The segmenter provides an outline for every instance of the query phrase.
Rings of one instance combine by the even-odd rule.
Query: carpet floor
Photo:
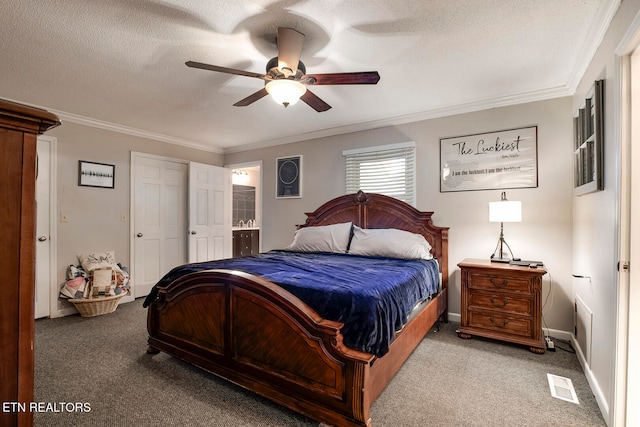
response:
[[[40,404],[34,416],[35,426],[155,426],[319,426],[318,422],[302,416],[165,354],[146,355],[146,309],[142,309],[142,299],[119,306],[114,313],[92,318],[83,318],[78,315],[36,321],[35,359],[35,401]],[[430,332],[372,406],[371,417],[373,426],[411,427],[416,426],[606,426],[575,354],[560,349],[540,355],[530,353],[526,348],[477,338],[462,341],[455,333],[457,323],[449,322]],[[571,379],[579,400],[577,404],[554,398],[550,395],[547,372]],[[569,345],[558,342],[558,346],[570,350]]]

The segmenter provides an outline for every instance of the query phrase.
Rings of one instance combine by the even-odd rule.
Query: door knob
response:
[[[190,234],[193,235],[194,235],[198,233],[195,231],[190,231]]]
[[[38,239],[38,241],[43,242],[47,240],[47,237],[45,236],[40,236]]]
[[[137,235],[136,236],[140,238],[141,237],[143,237],[143,233],[137,233]]]

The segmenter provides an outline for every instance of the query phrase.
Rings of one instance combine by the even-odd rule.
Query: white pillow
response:
[[[407,259],[432,259],[431,249],[430,245],[423,235],[408,232],[403,230],[395,229],[365,229],[355,226],[354,232],[349,251],[350,254],[370,256],[378,256]]]
[[[346,253],[351,233],[352,223],[343,223],[324,226],[314,226],[301,228],[295,232],[294,239],[292,243],[285,249],[290,250],[304,252],[323,252]]]
[[[107,251],[109,252],[95,253],[86,255],[80,254],[77,255],[78,260],[82,266],[84,270],[88,273],[92,272],[95,268],[103,268],[108,267],[119,272],[121,271],[116,262],[115,257],[114,251]]]

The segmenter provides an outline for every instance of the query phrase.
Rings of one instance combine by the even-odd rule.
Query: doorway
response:
[[[631,130],[629,170],[630,174],[629,215],[629,227],[626,231],[629,237],[629,264],[640,268],[640,223],[638,219],[640,215],[640,169],[631,165],[640,165],[640,123],[638,119],[640,110],[640,43],[638,43],[631,57],[631,70],[630,74],[631,92],[631,102],[632,126]],[[640,313],[637,309],[640,305],[640,289],[637,285],[640,281],[640,269],[629,269],[629,280],[628,285],[634,284],[637,286],[629,286],[629,297],[628,352],[627,361],[637,361],[640,356]],[[640,409],[636,403],[640,400],[640,368],[637,363],[628,363],[627,370],[627,425],[635,425],[640,422]],[[624,228],[620,232],[625,233]]]
[[[225,166],[232,170],[232,180],[234,197],[232,209],[232,228],[237,231],[242,228],[251,228],[257,231],[259,236],[259,241],[257,247],[257,252],[262,252],[264,237],[264,225],[262,215],[263,186],[262,167],[262,161],[234,164]],[[246,206],[249,201],[252,206]]]
[[[132,293],[134,298],[146,296],[161,277],[172,268],[187,262],[187,241],[186,237],[187,223],[187,192],[188,166],[187,162],[139,153],[132,153],[131,163],[132,167],[131,235],[132,273],[133,282]]]
[[[620,81],[616,104],[619,105],[620,143],[618,158],[620,172],[618,214],[618,258],[620,262],[618,270],[618,310],[616,346],[614,414],[612,425],[638,425],[640,421],[640,407],[636,404],[640,399],[640,366],[635,362],[640,356],[640,313],[637,309],[640,305],[640,289],[637,285],[640,281],[640,233],[640,224],[637,219],[640,214],[640,170],[632,166],[640,164],[640,92],[640,14],[638,14],[617,48]]]
[[[146,296],[157,282],[174,267],[190,262],[213,260],[231,256],[231,175],[229,169],[205,164],[141,153],[131,152],[131,217],[130,242],[133,285],[132,292],[134,298]]]
[[[57,139],[49,136],[39,136],[37,140],[36,208],[36,262],[35,285],[35,318],[51,317],[51,307],[54,307],[57,301],[58,293],[55,268],[57,264],[56,249],[56,223],[55,219],[56,205],[56,151]]]
[[[192,263],[230,258],[232,254],[232,237],[231,233],[232,199],[231,171],[227,168],[198,163],[189,162],[189,206],[188,262]]]

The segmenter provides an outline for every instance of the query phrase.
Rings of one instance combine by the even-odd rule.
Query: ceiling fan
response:
[[[380,78],[378,71],[322,74],[306,74],[306,69],[300,57],[305,35],[293,29],[278,27],[277,37],[278,56],[269,60],[266,66],[266,74],[264,74],[190,61],[185,63],[189,67],[261,79],[265,81],[265,87],[232,105],[240,107],[247,106],[269,94],[278,102],[286,107],[295,103],[300,99],[318,112],[327,111],[331,106],[307,89],[307,86],[322,85],[377,84]]]

